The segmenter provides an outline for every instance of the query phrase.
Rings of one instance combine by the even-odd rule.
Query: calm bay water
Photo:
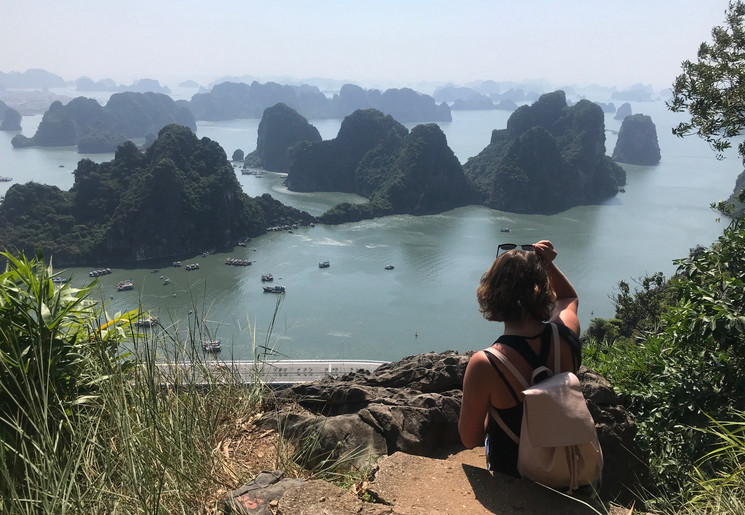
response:
[[[254,329],[256,343],[263,344],[277,301],[282,300],[269,344],[291,358],[353,358],[393,360],[416,352],[483,348],[498,336],[501,325],[485,321],[479,314],[474,292],[481,275],[490,265],[499,242],[529,243],[545,238],[553,241],[559,253],[557,261],[580,293],[580,320],[584,328],[592,318],[613,316],[612,295],[619,280],[629,281],[660,270],[668,275],[674,271],[673,259],[682,257],[696,244],[708,245],[719,236],[726,222],[707,206],[730,195],[741,166],[735,153],[718,162],[704,141],[674,138],[669,129],[682,118],[666,110],[663,102],[632,104],[635,113],[650,114],[657,127],[663,161],[656,167],[623,166],[628,172],[626,191],[600,205],[578,207],[553,216],[511,214],[473,206],[429,217],[397,216],[338,226],[303,227],[292,232],[270,233],[228,253],[180,257],[183,263],[200,262],[198,272],[168,267],[170,260],[145,263],[129,269],[117,268],[101,279],[97,297],[106,302],[109,313],[135,308],[139,302],[162,320],[184,330],[190,317],[198,316],[223,343],[225,357],[249,358]],[[69,189],[77,161],[86,156],[98,162],[112,159],[113,154],[82,156],[70,148],[12,150],[12,134],[0,133],[0,175],[13,177],[15,182],[38,181]],[[510,113],[499,111],[454,112],[452,122],[439,124],[462,163],[489,143],[492,128],[504,128]],[[276,199],[317,215],[341,200],[365,201],[357,196],[331,193],[300,194],[285,190],[282,177],[271,173],[258,178],[236,172],[240,183],[250,196],[270,192]],[[258,120],[198,123],[198,134],[219,141],[229,157],[237,147],[248,153],[255,148]],[[288,291],[282,296],[262,293],[261,273],[271,273]],[[311,120],[325,140],[336,136],[341,120]],[[606,115],[607,153],[611,155],[620,123]],[[108,264],[96,263],[89,268],[68,270],[77,285],[86,282],[89,269]],[[23,117],[23,133],[32,136],[42,116]],[[226,257],[245,257],[256,261],[251,267],[225,266]],[[136,290],[116,293],[117,280],[133,278]],[[319,269],[321,260],[330,260],[330,268]],[[1,196],[12,183],[0,183]],[[500,233],[501,227],[510,227],[511,233]],[[171,280],[164,286],[160,276]]]

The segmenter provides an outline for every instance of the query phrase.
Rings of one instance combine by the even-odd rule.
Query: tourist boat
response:
[[[54,277],[51,280],[54,284],[59,285],[64,284],[68,282],[68,280],[69,279],[58,276]]]
[[[170,283],[170,279],[169,278],[165,278],[163,281],[163,285],[168,285]]]
[[[105,268],[101,269],[97,269],[89,272],[89,276],[92,277],[99,277],[99,276],[111,274],[111,269],[109,268]]]
[[[133,281],[131,280],[124,280],[119,282],[118,282],[116,287],[118,291],[122,291],[131,290],[134,288]]]
[[[318,263],[319,268],[327,268],[330,266],[330,262],[327,260],[328,261],[323,261]]]
[[[217,353],[221,351],[221,340],[217,339],[212,340],[206,340],[201,343],[203,352]]]
[[[183,264],[179,261],[174,261],[172,264],[173,267],[181,267],[182,265]]]
[[[0,176],[0,182],[9,182],[13,180],[11,177],[8,177]]]
[[[185,265],[185,269],[188,271],[197,270],[200,268],[198,263],[192,263],[194,264],[189,264]]]
[[[264,286],[262,290],[266,293],[285,293],[285,287],[280,285],[276,285],[272,286]]]
[[[133,323],[137,327],[144,327],[149,328],[156,324],[157,324],[157,318],[153,316],[149,316],[138,319]]]
[[[500,232],[506,233],[510,232],[510,228],[505,227],[500,229]]]
[[[271,274],[262,274],[261,278],[262,282],[268,282],[273,281],[273,275]]]
[[[391,264],[384,266],[385,270],[392,270],[394,269],[394,265],[389,265]]]
[[[225,262],[226,265],[239,266],[250,266],[252,263],[252,261],[248,259],[236,258],[228,257]]]

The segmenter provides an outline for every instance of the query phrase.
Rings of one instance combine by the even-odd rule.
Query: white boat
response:
[[[221,351],[221,340],[217,339],[213,340],[207,340],[202,342],[202,350],[205,352],[216,353]]]
[[[273,281],[273,276],[270,272],[269,274],[262,274],[261,279],[262,282],[269,282]]]
[[[157,324],[157,318],[153,316],[149,316],[138,319],[133,323],[137,327],[144,327],[149,328],[156,324]]]
[[[326,261],[319,262],[318,266],[320,267],[318,268],[326,268],[330,267],[330,263],[327,259]]]
[[[272,286],[264,286],[262,290],[266,293],[285,293],[285,287],[280,285],[276,285]]]

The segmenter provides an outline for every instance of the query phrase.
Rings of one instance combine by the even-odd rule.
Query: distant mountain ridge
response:
[[[155,134],[164,126],[174,123],[188,127],[196,132],[196,123],[190,112],[182,106],[177,105],[168,95],[149,92],[145,93],[126,92],[113,94],[105,106],[101,106],[96,100],[79,96],[65,105],[58,101],[54,102],[46,112],[34,136],[29,138],[20,134],[15,136],[11,142],[16,149],[32,146],[78,146],[78,150],[85,153],[114,152],[118,145],[131,138],[144,138],[149,134]]]
[[[391,89],[381,92],[376,89],[366,90],[356,85],[346,84],[332,98],[328,98],[317,87],[305,85],[298,86],[286,85],[270,82],[262,84],[255,81],[250,84],[227,82],[214,86],[210,92],[195,94],[189,102],[179,100],[180,104],[188,106],[196,120],[222,120],[246,118],[261,118],[265,109],[281,102],[294,109],[308,119],[343,118],[356,110],[373,108],[392,116],[401,123],[452,121],[450,109],[446,103],[437,104],[431,96],[422,94],[408,88]]]

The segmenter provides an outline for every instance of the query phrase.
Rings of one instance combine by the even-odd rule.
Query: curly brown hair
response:
[[[482,277],[477,292],[477,296],[481,312],[486,319],[492,321],[520,321],[526,313],[540,321],[546,321],[550,319],[556,296],[542,262],[536,252],[517,249],[506,252],[498,257]]]

